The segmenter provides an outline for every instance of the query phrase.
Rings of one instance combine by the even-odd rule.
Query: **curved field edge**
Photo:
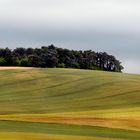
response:
[[[73,113],[69,114],[71,115],[65,114],[66,115],[62,114],[29,114],[11,115],[0,115],[0,120],[22,121],[35,122],[45,122],[49,123],[66,124],[84,125],[95,126],[97,126],[111,128],[117,128],[129,130],[134,130],[139,131],[140,129],[140,118],[131,118],[130,116],[127,118],[121,118],[114,117],[116,118],[110,117],[111,118],[106,118],[102,116],[103,117],[97,117],[89,115],[88,116],[89,111],[88,113],[86,112],[87,113],[86,116],[82,116],[75,113],[76,114],[72,115]]]
[[[45,123],[29,122],[11,121],[0,121],[0,128],[1,132],[3,131],[12,132],[16,132],[33,133],[46,134],[63,135],[67,135],[69,138],[69,134],[71,136],[84,136],[93,137],[110,138],[126,139],[131,140],[139,140],[140,138],[140,133],[137,131],[117,129],[113,129],[109,128],[92,126],[82,126],[77,125],[59,124]]]

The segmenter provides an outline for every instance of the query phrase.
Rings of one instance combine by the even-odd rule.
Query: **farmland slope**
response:
[[[5,140],[26,140],[30,139],[45,140],[63,140],[67,139],[92,140],[139,140],[140,138],[140,75],[127,74],[85,70],[69,69],[49,69],[33,68],[1,68],[0,71],[0,139]]]

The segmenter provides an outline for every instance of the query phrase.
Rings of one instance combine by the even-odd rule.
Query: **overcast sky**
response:
[[[121,61],[125,68],[124,72],[133,73],[140,73],[140,8],[140,0],[0,0],[0,47],[7,47],[11,48],[22,47],[39,47],[45,45],[53,44],[57,46],[72,49],[91,49],[95,51],[105,51],[111,54],[116,56]]]

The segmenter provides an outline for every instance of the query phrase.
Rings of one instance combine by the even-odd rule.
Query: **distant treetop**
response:
[[[116,59],[113,55],[110,55],[105,52],[95,52],[91,50],[81,51],[83,50],[72,50],[55,47],[54,45],[50,45],[48,46],[43,46],[40,48],[17,48],[13,50],[11,50],[8,48],[2,49],[4,48],[0,48],[0,66],[17,66],[36,67],[52,67],[71,68],[84,69],[99,70],[112,71],[116,72],[120,72],[123,70],[123,66],[122,66],[120,61]]]

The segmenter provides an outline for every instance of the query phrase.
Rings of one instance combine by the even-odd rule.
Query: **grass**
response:
[[[1,127],[0,125],[0,130],[10,132],[12,131],[17,132],[37,133],[42,134],[46,133],[50,134],[59,135],[67,135],[67,137],[71,136],[86,136],[95,137],[112,138],[122,138],[132,140],[139,140],[140,136],[140,133],[135,131],[116,129],[105,128],[101,127],[91,126],[73,125],[63,124],[52,124],[46,123],[28,122],[8,121],[0,121]]]
[[[92,140],[90,139],[99,140],[119,140],[123,139],[127,140],[139,140],[140,138],[140,75],[127,74],[85,70],[69,69],[45,69],[33,68],[27,69],[25,68],[21,69],[6,69],[0,70],[0,139],[11,140],[12,138],[21,140],[28,139],[47,139],[56,140],[71,139]]]

